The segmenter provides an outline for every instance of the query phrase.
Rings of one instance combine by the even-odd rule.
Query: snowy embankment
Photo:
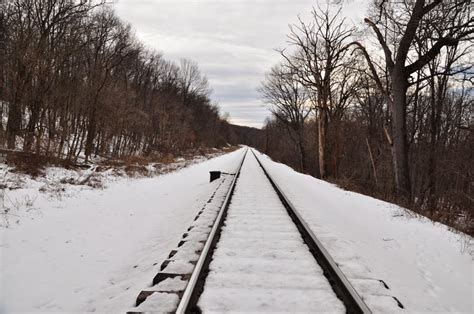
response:
[[[371,280],[382,280],[390,287],[389,294],[398,298],[405,307],[406,312],[457,312],[472,313],[474,298],[473,274],[474,264],[473,239],[467,235],[454,232],[444,225],[432,222],[425,218],[415,217],[413,213],[392,204],[359,194],[346,191],[326,182],[296,172],[286,166],[272,161],[263,154],[261,159],[267,169],[309,224],[315,233],[361,294],[370,299],[370,288],[364,291],[365,284]],[[379,311],[386,307],[375,300],[368,300],[374,311]]]
[[[74,312],[95,311],[116,313],[131,308],[139,291],[150,284],[161,263],[175,246],[200,209],[219,184],[218,180],[209,184],[208,170],[233,171],[240,160],[243,150],[235,152],[194,165],[176,172],[156,177],[135,179],[124,177],[106,181],[106,188],[100,189],[66,183],[52,184],[37,180],[18,182],[18,189],[5,191],[3,207],[9,206],[8,229],[4,224],[0,228],[0,312]],[[382,280],[391,288],[386,294],[397,297],[405,307],[405,312],[473,312],[473,257],[471,237],[453,232],[443,225],[435,224],[424,218],[413,218],[413,214],[397,206],[355,193],[344,191],[333,185],[294,171],[263,156],[262,161],[355,286],[377,313],[387,308],[376,299],[368,282]],[[64,170],[50,169],[49,177],[59,177],[65,174]],[[87,178],[85,171],[77,181]]]
[[[252,153],[249,151],[243,164],[228,211],[219,241],[213,255],[203,292],[198,304],[203,313],[311,313],[315,311],[329,313],[345,313],[345,306],[337,297],[295,225]]]
[[[241,158],[242,149],[232,153],[206,161],[175,172],[150,178],[116,178],[106,183],[107,187],[103,189],[94,189],[86,186],[61,184],[47,184],[39,180],[27,180],[19,183],[18,189],[8,190],[2,206],[10,206],[8,228],[4,225],[0,227],[0,312],[61,312],[98,311],[117,312],[132,307],[139,290],[149,284],[169,252],[174,247],[196,214],[215,189],[219,181],[209,182],[209,170],[233,171]],[[64,171],[55,169],[57,176],[64,175]]]

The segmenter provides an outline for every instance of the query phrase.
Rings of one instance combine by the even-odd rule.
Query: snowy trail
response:
[[[25,220],[11,228],[0,230],[0,313],[23,312],[88,312],[92,311],[118,313],[131,307],[137,295],[143,286],[149,285],[160,264],[176,244],[199,210],[218,186],[219,182],[209,183],[209,170],[233,171],[242,158],[243,149],[200,163],[173,173],[152,178],[132,179],[122,179],[112,183],[104,190],[83,190],[72,196],[59,199],[50,199],[40,193],[35,204],[35,210],[42,213],[36,220]]]
[[[312,312],[316,311],[345,312],[345,307],[335,294],[325,276],[303,240],[300,234],[254,156],[250,152],[244,161],[222,232],[211,262],[203,293],[198,304],[203,312]]]

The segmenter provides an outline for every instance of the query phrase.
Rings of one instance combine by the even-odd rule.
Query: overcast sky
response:
[[[131,23],[137,35],[147,46],[161,51],[168,60],[178,61],[182,58],[189,58],[198,62],[201,70],[208,78],[213,91],[212,99],[219,104],[221,113],[229,113],[231,123],[256,127],[263,126],[265,119],[270,115],[266,107],[260,100],[256,90],[271,66],[280,60],[274,49],[286,46],[286,36],[289,24],[296,22],[299,14],[306,20],[312,7],[318,3],[325,4],[326,0],[170,0],[116,0],[115,8],[119,16],[127,22]],[[367,0],[345,0],[343,14],[353,23],[360,23],[365,14]]]

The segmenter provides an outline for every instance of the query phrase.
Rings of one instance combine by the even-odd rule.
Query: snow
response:
[[[5,164],[0,164],[2,212],[0,226],[0,313],[23,312],[123,312],[129,309],[141,311],[173,311],[179,300],[176,294],[161,291],[181,291],[187,283],[182,277],[168,278],[151,288],[152,280],[165,260],[175,261],[165,271],[189,272],[193,266],[188,262],[197,260],[196,245],[206,238],[219,206],[207,202],[213,194],[217,200],[222,197],[218,189],[225,179],[208,183],[210,170],[234,171],[242,156],[241,150],[160,176],[136,178],[118,176],[113,169],[94,174],[87,186],[77,184],[88,177],[92,170],[66,170],[59,168],[48,168],[44,177],[33,179],[9,172]],[[334,185],[297,172],[260,154],[261,160],[374,313],[397,312],[447,312],[472,313],[474,296],[473,277],[473,239],[395,205],[341,189]],[[240,311],[275,310],[339,309],[331,294],[323,300],[314,296],[315,291],[329,292],[319,267],[302,248],[301,238],[282,210],[267,193],[269,187],[261,177],[258,165],[250,158],[240,179],[248,187],[237,188],[227,219],[234,222],[225,226],[207,284],[216,285],[211,295],[207,290],[200,302],[205,302],[208,310],[236,309]],[[134,308],[136,297],[145,288],[155,292],[138,307]],[[167,258],[174,249],[177,253],[171,258]],[[256,200],[263,195],[265,204]],[[166,169],[175,169],[176,165],[169,165]],[[396,299],[406,308],[399,308]],[[259,274],[266,274],[264,281]]]
[[[345,307],[335,294],[319,266],[300,236],[298,231],[253,155],[249,151],[243,164],[228,211],[224,226],[210,265],[203,292],[197,304],[204,313],[241,312],[289,312],[312,313],[316,309],[323,312],[345,313]],[[295,272],[288,272],[287,268],[299,270]],[[242,230],[248,231],[242,235]]]
[[[354,286],[374,312],[391,312],[399,310],[409,312],[455,312],[472,313],[474,296],[473,277],[474,262],[473,239],[467,235],[452,231],[446,226],[418,217],[414,213],[392,204],[359,194],[345,191],[332,184],[296,172],[286,166],[272,161],[267,156],[258,155],[262,162],[279,186],[284,189],[286,195],[296,207]],[[391,297],[395,297],[404,305],[405,311],[396,307],[396,301]],[[390,289],[385,288],[379,280],[383,280]]]
[[[121,312],[134,306],[137,295],[143,287],[150,285],[162,262],[179,241],[182,235],[219,184],[220,180],[209,183],[209,170],[218,170],[232,172],[240,161],[242,150],[194,165],[176,172],[149,178],[134,178],[122,177],[107,181],[107,187],[103,189],[72,185],[54,185],[49,180],[53,177],[73,175],[64,170],[50,169],[45,177],[35,180],[22,177],[6,179],[9,186],[18,183],[18,189],[11,190],[3,189],[8,197],[5,204],[11,208],[12,218],[7,226],[0,228],[1,245],[0,312],[75,312],[92,311]],[[25,204],[26,197],[33,199],[29,208]],[[40,192],[40,187],[48,187],[47,192]],[[173,296],[169,303],[177,302]],[[154,299],[164,297],[157,295]]]
[[[147,302],[142,303],[139,307],[135,308],[134,311],[144,313],[172,313],[174,309],[176,309],[179,301],[179,297],[175,294],[169,293],[161,293],[157,292],[159,293],[154,293],[147,298]]]
[[[216,189],[203,207],[196,216],[191,226],[187,229],[177,247],[171,251],[167,260],[162,263],[161,270],[156,276],[153,281],[155,285],[151,287],[145,287],[138,298],[141,303],[137,308],[129,310],[134,313],[140,309],[147,308],[149,303],[155,304],[157,309],[162,309],[153,298],[149,300],[150,292],[169,293],[175,293],[182,294],[188,284],[199,258],[214,223],[222,207],[230,188],[233,176],[226,175],[221,177],[220,182]],[[177,308],[168,308],[169,312],[173,312],[177,310]],[[144,301],[143,296],[147,296]]]
[[[166,271],[167,273],[180,274],[187,274],[191,273],[194,268],[194,266],[191,262],[183,260],[178,260],[174,261],[173,259],[166,267]]]
[[[164,291],[177,292],[182,291],[186,288],[187,281],[179,277],[174,277],[176,278],[167,278],[158,284],[154,286],[149,288],[148,291]]]

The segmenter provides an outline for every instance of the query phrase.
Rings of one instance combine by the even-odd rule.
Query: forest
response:
[[[200,71],[197,63],[189,59],[183,59],[177,64],[166,60],[160,53],[147,48],[136,38],[130,26],[121,21],[110,6],[100,1],[45,0],[16,0],[3,2],[0,26],[0,119],[0,143],[7,149],[16,149],[43,155],[74,163],[79,159],[86,162],[95,156],[110,157],[175,154],[190,149],[222,146],[231,141],[230,125],[220,117],[218,107],[210,99],[211,89],[205,76]]]
[[[287,37],[287,46],[278,50],[282,60],[273,66],[259,88],[260,94],[274,115],[264,127],[265,137],[263,148],[268,155],[301,171],[338,184],[342,187],[403,205],[418,213],[472,234],[474,214],[474,175],[473,72],[474,24],[471,1],[392,1],[374,0],[362,25],[353,25],[342,16],[340,7],[314,7],[309,20],[299,19],[298,23],[291,25]]]
[[[161,53],[148,48],[138,40],[131,27],[119,19],[110,6],[100,1],[48,0],[14,0],[0,2],[0,148],[5,151],[16,150],[49,157],[69,163],[88,162],[96,157],[119,158],[130,156],[162,156],[205,147],[221,147],[230,144],[246,144],[260,149],[274,159],[289,165],[299,171],[337,184],[344,188],[400,204],[420,214],[473,235],[474,203],[473,44],[474,24],[471,1],[411,0],[396,1],[372,0],[363,23],[355,25],[343,17],[341,4],[314,7],[308,19],[301,18],[289,27],[286,47],[277,48],[281,60],[271,68],[258,89],[261,98],[273,114],[261,130],[233,125],[220,115],[218,104],[212,101],[210,85],[196,62],[189,59],[173,62],[165,59]]]

